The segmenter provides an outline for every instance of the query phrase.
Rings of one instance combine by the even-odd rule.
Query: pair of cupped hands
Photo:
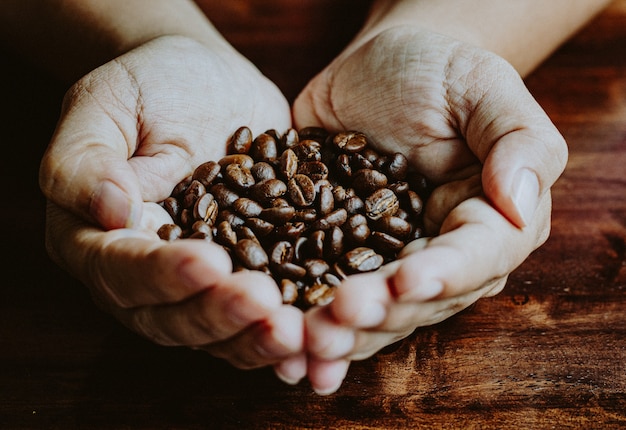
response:
[[[231,49],[214,49],[180,36],[159,37],[115,59],[86,75],[67,92],[57,128],[41,165],[40,184],[48,200],[46,246],[52,259],[89,287],[96,303],[132,330],[161,345],[182,345],[204,350],[241,368],[272,366],[282,380],[294,384],[306,377],[315,391],[324,395],[338,390],[352,361],[367,358],[382,348],[411,334],[416,328],[443,321],[479,299],[502,291],[508,275],[549,235],[551,205],[550,188],[564,169],[567,153],[563,139],[528,91],[518,73],[499,56],[443,36],[406,27],[388,29],[366,42],[345,51],[310,82],[291,107],[277,88],[243,57]],[[281,133],[291,127],[321,126],[331,131],[358,130],[366,133],[382,152],[403,152],[413,166],[437,186],[426,206],[425,221],[431,237],[407,244],[400,258],[375,272],[349,277],[339,288],[332,304],[305,312],[284,303],[272,278],[255,271],[233,272],[229,256],[219,245],[199,240],[162,241],[155,231],[170,218],[157,203],[167,197],[177,182],[190,174],[199,163],[222,158],[228,137],[241,125],[249,126],[255,135],[273,128]]]

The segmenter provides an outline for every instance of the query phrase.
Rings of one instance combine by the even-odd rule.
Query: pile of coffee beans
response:
[[[224,247],[231,256],[235,270],[257,270],[265,272],[275,279],[281,290],[284,302],[304,308],[329,303],[342,279],[352,274],[374,271],[397,257],[398,252],[410,241],[422,236],[422,209],[429,190],[424,176],[411,170],[407,159],[402,153],[382,154],[374,150],[365,134],[353,131],[331,134],[322,128],[310,127],[299,130],[289,129],[281,135],[273,129],[254,137],[248,127],[242,126],[234,133],[227,144],[227,154],[220,161],[208,161],[197,167],[192,175],[181,181],[161,204],[174,220],[158,229],[159,237],[169,241],[184,238],[212,240]]]

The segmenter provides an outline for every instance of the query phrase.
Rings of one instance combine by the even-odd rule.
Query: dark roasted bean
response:
[[[164,224],[158,229],[157,233],[160,238],[167,241],[173,241],[180,238],[182,235],[182,229],[179,225],[175,224]]]
[[[330,303],[334,298],[334,288],[326,284],[319,283],[315,283],[306,288],[304,294],[304,298],[306,303],[311,306],[324,306]]]
[[[357,195],[366,196],[379,189],[386,187],[388,182],[387,177],[382,173],[376,170],[368,169],[361,169],[354,173],[353,178],[353,186],[357,194]]]
[[[404,246],[404,242],[401,240],[389,234],[378,231],[374,231],[370,236],[370,240],[377,248],[384,252],[391,253],[396,253],[400,251]]]
[[[332,191],[332,187],[329,183],[329,185],[320,186],[318,197],[318,208],[320,216],[325,216],[334,210],[334,197]]]
[[[383,262],[383,257],[370,248],[366,247],[358,247],[347,252],[344,256],[344,263],[348,269],[354,272],[367,272],[376,270],[382,266]]]
[[[259,215],[260,218],[270,222],[276,225],[281,225],[286,223],[290,221],[295,215],[295,208],[290,206],[285,207],[272,207],[263,209]]]
[[[410,189],[408,182],[404,181],[397,181],[388,185],[387,188],[391,189],[397,196],[405,195]]]
[[[278,265],[291,262],[293,259],[294,252],[294,248],[290,241],[278,241],[270,249],[268,254],[270,262]]]
[[[242,239],[237,242],[233,249],[233,251],[238,260],[247,268],[253,270],[259,270],[267,266],[269,262],[267,254],[261,245],[257,241],[249,239]]]
[[[333,261],[340,257],[343,252],[344,248],[344,234],[341,228],[337,227],[334,227],[326,233],[324,240],[324,245],[323,249],[325,258],[329,260],[329,261]]]
[[[218,214],[218,205],[215,200],[213,195],[209,193],[204,193],[196,202],[193,209],[193,215],[196,220],[202,220],[210,224],[214,224]]]
[[[238,191],[245,191],[253,186],[256,182],[252,174],[249,169],[240,164],[234,163],[226,166],[224,172],[224,178],[227,183]]]
[[[199,181],[193,180],[185,192],[183,198],[182,204],[183,208],[192,208],[200,197],[206,193],[206,189],[203,184]]]
[[[242,217],[238,216],[235,212],[229,209],[226,209],[219,212],[216,222],[219,223],[224,222],[228,222],[233,228],[237,228],[244,225],[245,221]]]
[[[371,233],[366,217],[361,214],[356,214],[349,218],[344,228],[344,234],[346,238],[352,242],[357,245],[361,245],[365,244]]]
[[[337,133],[333,139],[334,144],[338,149],[347,153],[355,153],[360,151],[364,149],[368,143],[365,134],[359,132],[351,131],[347,131],[349,132]]]
[[[327,272],[328,272],[330,268],[328,264],[325,260],[321,259],[307,259],[303,261],[303,265],[306,270],[307,274],[311,279],[315,279],[319,278]]]
[[[251,130],[245,126],[238,128],[232,136],[227,147],[227,152],[230,154],[243,154],[248,153],[253,140],[253,136]]]
[[[266,162],[257,162],[250,168],[250,172],[251,172],[256,182],[261,182],[268,179],[276,179],[276,173],[272,165]]]
[[[244,225],[239,227],[238,227],[236,231],[237,238],[238,240],[245,239],[249,239],[254,240],[258,242],[259,241],[256,235],[252,229]]]
[[[289,262],[278,265],[272,265],[273,272],[282,277],[297,281],[303,278],[308,274],[305,268],[301,266],[294,263]]]
[[[279,162],[279,166],[280,172],[284,178],[288,180],[294,177],[297,171],[298,167],[298,158],[294,151],[290,149],[286,149],[280,157]]]
[[[348,154],[340,154],[336,160],[336,167],[339,173],[344,175],[344,176],[348,177],[352,176],[351,160]]]
[[[312,140],[302,140],[296,145],[291,148],[297,156],[299,161],[305,162],[310,161],[320,161],[322,157],[321,156],[321,145],[319,142]]]
[[[269,180],[262,181],[256,184],[250,188],[250,197],[254,199],[263,204],[282,196],[286,193],[287,189],[287,185],[282,181],[278,179],[267,179]]]
[[[344,204],[343,206],[350,215],[359,213],[363,213],[362,212],[364,208],[364,203],[361,198],[357,196],[353,196],[345,200]]]
[[[408,209],[412,215],[420,215],[423,209],[423,203],[421,197],[415,192],[410,190],[407,192],[408,204]]]
[[[228,221],[221,221],[217,226],[215,240],[219,243],[230,248],[234,246],[237,242],[237,238],[236,234],[231,225]]]
[[[213,233],[213,229],[211,225],[210,225],[206,222],[202,220],[196,220],[191,227],[192,232],[200,232],[204,233],[208,235],[212,235]]]
[[[365,212],[367,217],[373,220],[379,219],[385,216],[393,216],[399,208],[399,202],[397,196],[390,190],[386,188],[381,188],[370,195],[365,201]]]
[[[266,133],[262,133],[255,138],[251,146],[249,154],[256,161],[273,162],[278,157],[277,143],[274,137]]]
[[[192,178],[199,181],[208,189],[213,183],[220,173],[221,167],[218,162],[213,161],[209,161],[202,164],[195,169]]]
[[[298,133],[301,139],[309,139],[314,140],[321,143],[326,141],[327,137],[329,136],[329,132],[325,129],[321,127],[310,126],[300,129]]]
[[[212,233],[208,233],[201,231],[196,231],[194,232],[188,236],[191,239],[198,239],[202,240],[211,241],[213,240],[213,236]]]
[[[337,226],[339,227],[343,225],[347,219],[347,212],[344,208],[340,208],[319,219],[312,224],[310,228],[317,230],[326,230]]]
[[[288,194],[293,204],[299,207],[305,207],[309,206],[314,202],[316,195],[314,183],[308,176],[301,174],[295,174],[289,181],[287,186],[288,190]]]
[[[389,157],[387,162],[383,164],[384,173],[390,178],[396,181],[401,181],[405,179],[409,167],[409,163],[407,159],[402,153],[396,153]]]
[[[317,230],[312,232],[309,236],[307,246],[308,244],[308,253],[311,257],[316,258],[322,258],[324,254],[325,231],[321,230]]]
[[[247,169],[251,169],[254,164],[254,159],[250,156],[246,154],[231,154],[223,157],[218,162],[222,169],[222,173],[224,170],[228,165],[237,164]]]
[[[274,232],[275,238],[279,240],[285,240],[294,241],[300,237],[306,228],[305,224],[301,222],[289,222],[282,225],[275,227]]]
[[[171,194],[171,196],[177,198],[177,199],[183,196],[188,187],[191,183],[193,180],[192,175],[189,175],[178,183],[174,188]]]
[[[275,226],[268,221],[255,217],[245,219],[245,225],[249,227],[253,231],[257,237],[264,237],[270,234],[274,230]]]
[[[299,143],[300,136],[298,132],[292,128],[288,128],[282,136],[280,140],[280,146],[281,150],[289,149]]]
[[[256,201],[246,197],[242,197],[233,202],[232,207],[235,212],[245,218],[258,217],[261,213],[264,207]]]
[[[280,283],[280,289],[282,297],[283,304],[293,304],[297,301],[299,296],[298,292],[298,288],[296,283],[290,279],[282,279]]]
[[[175,222],[179,220],[180,212],[181,209],[180,204],[177,198],[171,196],[162,201],[162,206],[172,219]]]
[[[221,210],[228,208],[240,197],[238,193],[232,190],[225,184],[221,183],[217,183],[212,186],[209,191],[215,198]]]
[[[299,164],[298,167],[297,172],[308,176],[315,182],[316,181],[327,178],[329,173],[328,167],[320,161],[307,161]]]
[[[351,160],[351,169],[355,172],[362,169],[368,169],[370,170],[375,169],[374,164],[371,162],[366,158],[360,154],[356,154],[352,155]]]
[[[410,223],[396,216],[385,216],[375,221],[375,226],[376,230],[390,235],[398,239],[403,239],[407,237],[411,232],[411,227]]]
[[[294,221],[300,221],[309,224],[313,222],[317,219],[317,210],[313,208],[305,208],[296,210],[294,217]]]
[[[341,283],[341,281],[338,276],[335,275],[329,272],[328,272],[323,275],[322,275],[321,279],[323,283],[327,284],[332,287],[338,287]]]

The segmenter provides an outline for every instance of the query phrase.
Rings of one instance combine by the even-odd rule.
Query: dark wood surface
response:
[[[4,187],[1,210],[3,253],[0,278],[0,429],[16,429],[387,428],[626,428],[626,0],[617,2],[556,53],[526,80],[529,87],[568,140],[571,151],[568,167],[554,189],[553,229],[550,240],[513,273],[505,290],[496,297],[484,299],[458,315],[438,325],[417,330],[412,336],[353,366],[339,392],[327,397],[317,397],[306,383],[291,388],[277,381],[269,370],[240,371],[201,352],[156,346],[129,332],[96,308],[83,287],[49,262],[43,246],[45,204],[37,185],[37,163],[52,132],[64,87],[3,50],[0,72],[2,93],[1,176]],[[274,62],[265,68],[292,97],[302,79],[316,64],[310,64],[298,78]],[[248,55],[262,55],[247,44]],[[294,43],[285,35],[283,47]]]

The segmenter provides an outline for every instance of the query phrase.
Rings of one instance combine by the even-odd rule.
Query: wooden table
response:
[[[527,80],[528,85],[568,140],[572,152],[567,170],[554,188],[553,228],[550,240],[513,273],[505,290],[438,325],[417,330],[412,336],[353,366],[338,394],[319,398],[306,383],[291,388],[277,381],[269,370],[239,371],[205,354],[181,348],[162,348],[135,336],[92,305],[87,291],[48,260],[43,246],[44,202],[37,186],[37,164],[55,123],[63,86],[4,52],[1,84],[3,109],[1,182],[4,190],[1,206],[3,259],[0,286],[0,429],[37,429],[366,428],[625,428],[626,422],[626,0],[615,4],[554,55]],[[288,73],[281,82],[290,83]],[[292,95],[294,84],[285,90]]]

